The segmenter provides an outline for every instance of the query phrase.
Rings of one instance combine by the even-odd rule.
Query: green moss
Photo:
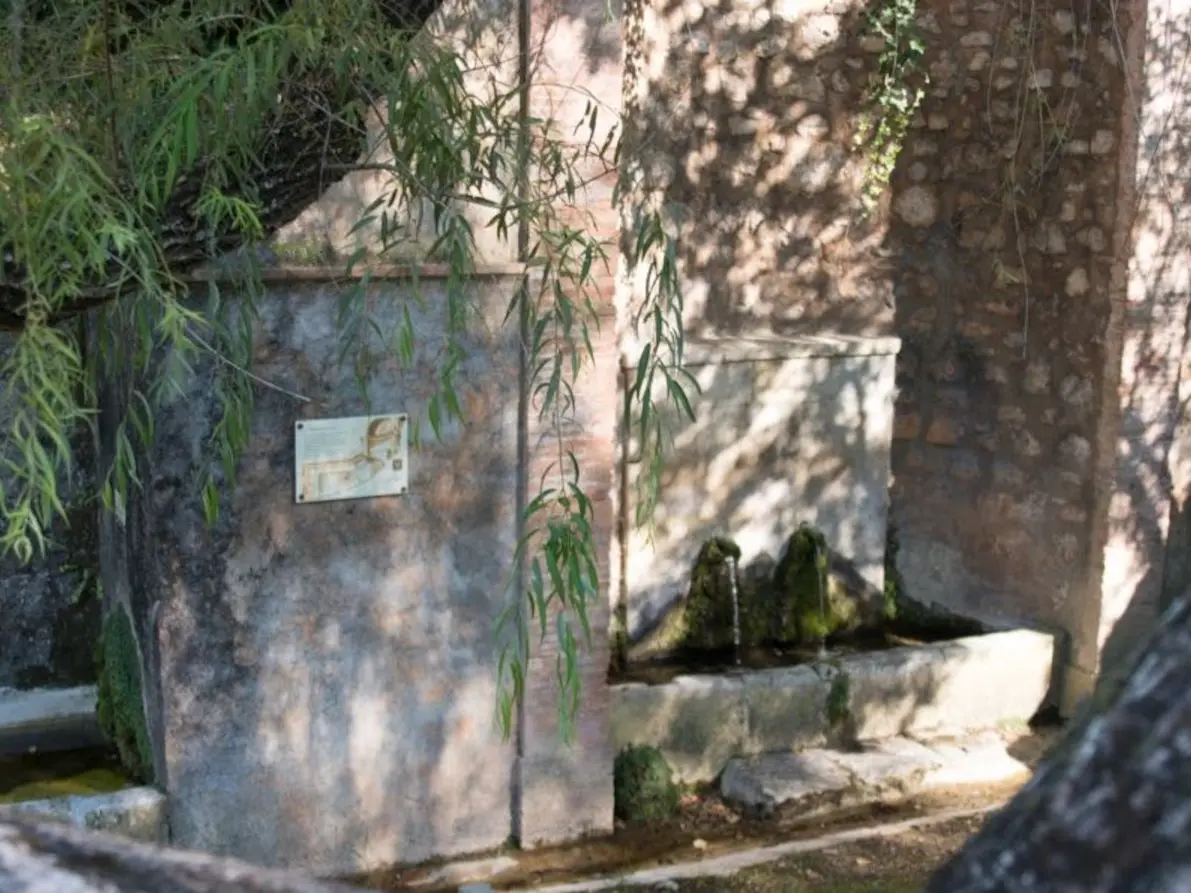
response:
[[[683,607],[681,624],[676,631],[677,645],[685,649],[705,649],[710,650],[731,647],[733,643],[733,610],[730,579],[727,566],[727,559],[739,560],[742,552],[733,540],[717,537],[709,540],[701,547],[692,570],[690,587]]]
[[[854,628],[860,620],[856,603],[831,582],[828,575],[829,549],[822,531],[803,523],[788,540],[784,554],[775,571],[774,594],[779,600],[779,634],[781,641],[789,643],[807,643],[819,641],[841,630]]]
[[[140,663],[133,627],[126,611],[117,605],[105,618],[96,652],[97,674],[97,714],[100,725],[109,742],[117,749],[123,766],[137,781],[152,782],[153,766],[142,696]]]
[[[837,671],[833,678],[826,698],[825,709],[826,718],[830,727],[838,728],[848,723],[851,718],[850,702],[851,698],[850,676],[836,664]]]
[[[660,821],[670,817],[677,811],[679,804],[679,789],[673,780],[671,770],[662,753],[656,747],[636,745],[628,747],[617,756],[614,766],[614,807],[617,817],[632,822]]]
[[[887,526],[887,538],[884,562],[884,616],[887,621],[892,621],[898,618],[902,582],[897,567],[897,562],[900,546],[896,528],[892,523]]]

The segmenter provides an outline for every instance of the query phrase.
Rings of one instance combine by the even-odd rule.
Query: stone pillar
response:
[[[1120,119],[1120,207],[1115,227],[1112,311],[1104,342],[1106,362],[1096,475],[1098,493],[1088,596],[1075,606],[1072,655],[1062,705],[1068,713],[1090,690],[1097,675],[1124,660],[1153,626],[1163,599],[1165,573],[1172,510],[1177,514],[1187,498],[1187,425],[1179,394],[1188,387],[1181,377],[1186,346],[1188,302],[1191,297],[1191,203],[1184,168],[1191,142],[1190,85],[1184,62],[1191,45],[1191,4],[1185,0],[1132,0],[1105,48],[1124,70],[1128,86]],[[1172,474],[1181,486],[1172,505]]]
[[[535,639],[528,671],[520,737],[519,800],[514,823],[521,845],[529,847],[567,840],[583,834],[610,831],[613,822],[612,783],[613,756],[608,715],[608,595],[612,571],[610,555],[614,522],[613,493],[617,382],[614,297],[618,219],[611,200],[616,176],[594,160],[584,172],[590,177],[582,192],[583,219],[573,222],[608,239],[609,267],[597,264],[596,302],[601,318],[599,334],[594,334],[596,363],[583,373],[577,391],[577,430],[561,432],[566,448],[578,456],[582,485],[593,501],[601,592],[588,608],[592,641],[580,643],[582,703],[571,744],[563,744],[558,728],[556,657],[558,653],[553,628],[544,643]],[[534,116],[554,122],[559,137],[585,143],[590,129],[584,123],[593,102],[598,108],[596,146],[602,145],[609,128],[619,123],[622,70],[620,18],[604,0],[544,0],[524,6],[529,14],[531,108]],[[543,475],[559,461],[557,434],[540,423],[532,400],[526,407],[529,497],[534,497]]]

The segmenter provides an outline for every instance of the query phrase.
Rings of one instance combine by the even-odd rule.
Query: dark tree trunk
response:
[[[1157,893],[1191,892],[1191,596],[1186,594],[1169,607],[1151,636],[1129,663],[1108,669],[1089,708],[1019,794],[990,820],[932,879],[925,893]]]
[[[0,822],[0,890],[4,893],[345,893],[352,888],[315,882],[296,875],[254,867],[240,862],[128,842],[109,835],[84,831],[55,823],[34,823],[18,820]]]

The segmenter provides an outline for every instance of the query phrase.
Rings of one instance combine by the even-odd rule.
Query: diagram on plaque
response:
[[[379,416],[366,416],[335,419],[302,420],[295,423],[295,442],[296,500],[303,503],[397,495],[405,493],[408,488],[408,417],[404,414]]]

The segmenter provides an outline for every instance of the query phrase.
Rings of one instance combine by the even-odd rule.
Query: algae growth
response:
[[[140,660],[131,620],[123,608],[117,605],[105,618],[96,652],[97,674],[97,717],[106,738],[116,748],[123,766],[137,780],[151,783],[153,774],[152,756],[142,697]]]
[[[105,749],[83,749],[56,753],[28,754],[0,759],[0,804],[75,795],[91,795],[114,792],[129,787],[130,779],[121,769],[118,757]]]

